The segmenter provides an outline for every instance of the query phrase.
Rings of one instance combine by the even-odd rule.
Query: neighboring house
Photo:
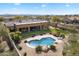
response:
[[[4,22],[8,22],[13,20],[14,16],[4,16]]]
[[[67,24],[72,22],[72,20],[68,18],[64,18],[64,23],[68,23]]]

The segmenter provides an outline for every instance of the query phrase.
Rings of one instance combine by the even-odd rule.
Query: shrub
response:
[[[36,49],[36,53],[41,53],[42,51],[42,46],[37,46]]]
[[[64,52],[62,52],[63,56],[66,56],[66,52],[62,51]]]
[[[65,38],[65,35],[63,34],[61,34],[60,37]]]
[[[17,49],[22,50],[22,46],[21,48],[18,44],[17,46]]]
[[[5,48],[3,44],[2,46],[0,43],[0,53],[4,52],[4,48]]]
[[[27,43],[27,40],[25,40],[24,43]]]
[[[19,43],[20,43],[21,38],[22,40],[21,32],[17,32],[19,31],[15,32],[12,32],[11,35],[12,38],[16,44]]]
[[[56,50],[56,46],[52,45],[50,46],[50,50],[51,50],[55,52]]]
[[[19,31],[14,32],[19,35],[22,33]]]
[[[4,52],[4,49],[0,49],[0,53]]]
[[[57,37],[59,37],[60,33],[61,32],[53,32],[53,35]]]
[[[28,54],[25,52],[24,55],[25,56]]]

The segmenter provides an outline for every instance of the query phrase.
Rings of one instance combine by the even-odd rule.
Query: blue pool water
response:
[[[40,46],[38,45],[43,46],[45,45],[49,46],[54,44],[55,43],[55,39],[54,39],[50,37],[45,37],[47,38],[43,38],[39,40],[32,40],[28,42],[30,44],[28,45],[35,46]]]

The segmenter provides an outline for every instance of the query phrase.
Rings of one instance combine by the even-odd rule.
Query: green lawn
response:
[[[46,33],[49,33],[51,31],[49,30],[39,30],[41,31],[37,31],[27,32],[21,34],[23,39],[30,37],[34,35],[38,35]]]
[[[35,31],[22,33],[22,38],[24,39],[30,37],[34,35],[38,35],[46,33],[58,33],[66,35],[70,33],[69,31],[56,28],[52,29],[45,30]]]

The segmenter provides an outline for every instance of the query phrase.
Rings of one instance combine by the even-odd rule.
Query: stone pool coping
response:
[[[27,41],[36,40],[40,40],[42,38],[50,37],[56,40],[54,41],[57,42],[58,42],[58,38],[50,34],[44,34],[46,35],[41,35],[43,36],[39,35],[34,37],[31,37],[26,39]],[[35,46],[30,46],[27,42],[26,44],[27,46],[33,48],[35,48]]]

